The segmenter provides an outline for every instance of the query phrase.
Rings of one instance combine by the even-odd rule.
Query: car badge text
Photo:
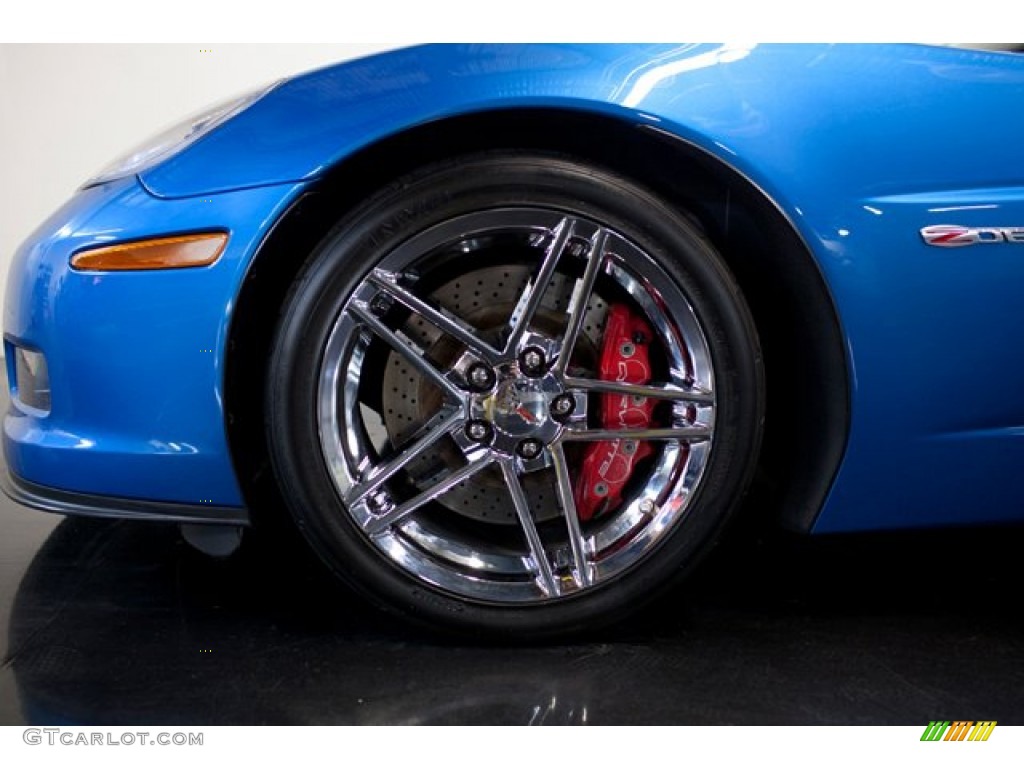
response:
[[[1024,227],[969,227],[958,225],[933,225],[921,229],[920,233],[925,243],[932,246],[941,247],[961,247],[979,244],[1012,243],[1024,244]]]

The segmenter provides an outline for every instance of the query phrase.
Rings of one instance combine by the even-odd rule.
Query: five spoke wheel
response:
[[[650,256],[622,235],[596,221],[541,208],[505,208],[457,216],[410,239],[380,262],[346,303],[329,337],[320,374],[318,419],[322,450],[349,515],[381,551],[413,575],[466,596],[513,602],[551,599],[600,584],[641,558],[684,512],[713,442],[715,408],[714,377],[704,334],[688,303]],[[584,443],[655,444],[650,463],[631,474],[628,498],[593,521],[583,521],[577,510],[578,458]],[[657,331],[650,344],[660,379],[641,384],[597,377],[593,349],[600,344],[604,307],[625,302]],[[519,531],[519,540],[499,522],[489,532],[446,498],[455,490],[502,495]],[[404,430],[389,429],[387,399],[409,400],[410,393],[383,391],[376,420],[371,408],[382,380],[370,360],[387,367],[391,362],[406,373],[402,386],[416,392],[417,406]],[[610,426],[601,418],[602,396],[625,396],[632,404],[653,400],[658,423],[641,426]],[[462,282],[473,289],[469,308],[451,298]]]
[[[692,565],[734,508],[753,470],[761,432],[763,387],[756,338],[745,305],[721,260],[686,219],[638,185],[606,171],[549,155],[498,154],[456,160],[403,178],[345,217],[312,256],[292,290],[277,336],[268,387],[268,437],[276,475],[302,534],[335,572],[383,607],[434,625],[531,637],[548,637],[612,622],[649,600]]]

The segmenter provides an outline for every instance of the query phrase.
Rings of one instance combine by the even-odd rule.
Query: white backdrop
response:
[[[8,267],[15,248],[84,181],[111,160],[163,128],[209,104],[291,74],[387,49],[392,46],[365,44],[299,45],[7,45],[0,46],[0,296],[4,296]]]

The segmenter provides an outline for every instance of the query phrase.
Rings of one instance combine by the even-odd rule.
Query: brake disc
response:
[[[502,265],[464,273],[437,288],[430,296],[433,302],[481,330],[498,330],[506,324],[534,271],[527,265]],[[383,420],[391,446],[401,446],[436,412],[440,404],[440,392],[399,354],[392,351],[388,358],[383,379]],[[518,524],[515,510],[500,471],[493,469],[481,472],[451,489],[436,501],[459,515],[487,523]],[[557,273],[549,284],[535,318],[534,330],[557,338],[566,323],[565,311],[575,280]],[[588,305],[573,362],[574,366],[594,371],[601,343],[608,306],[596,293]],[[454,347],[437,329],[417,315],[411,315],[402,331],[425,350],[428,357],[440,364],[452,364],[461,350]],[[554,483],[551,472],[536,472],[523,475],[523,485],[532,510],[536,510],[538,522],[558,516]],[[410,463],[406,470],[415,484],[429,485],[431,477],[450,471],[462,464],[456,446],[443,444],[435,453]]]

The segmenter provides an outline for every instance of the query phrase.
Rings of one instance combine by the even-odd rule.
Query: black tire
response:
[[[501,152],[459,158],[407,175],[371,197],[358,209],[347,214],[314,251],[286,298],[268,369],[266,413],[273,468],[295,523],[311,546],[335,574],[386,611],[443,630],[528,641],[560,637],[616,623],[680,579],[709,547],[735,509],[753,475],[763,430],[763,371],[756,331],[736,282],[711,245],[685,215],[629,178],[562,156]],[[658,343],[670,349],[676,320],[692,316],[702,332],[714,381],[713,429],[705,442],[685,443],[685,462],[700,453],[700,471],[689,488],[680,479],[654,509],[682,508],[635,559],[601,581],[597,555],[559,565],[559,552],[574,552],[569,520],[557,511],[567,503],[531,509],[535,527],[548,525],[555,533],[540,533],[541,547],[531,561],[527,538],[525,560],[535,569],[515,579],[533,576],[547,597],[509,599],[436,584],[430,558],[438,556],[453,573],[444,547],[407,567],[383,551],[341,501],[341,490],[330,462],[344,460],[324,446],[324,393],[343,402],[336,381],[324,373],[335,365],[340,376],[352,367],[352,352],[342,352],[345,365],[328,357],[343,309],[351,315],[366,290],[368,274],[397,248],[435,226],[479,211],[481,216],[503,216],[502,210],[557,212],[632,245],[647,258],[641,266],[668,280],[666,291],[685,300],[663,310],[670,320]],[[376,367],[386,360],[410,369],[416,364],[373,337],[352,335],[349,345],[366,344],[358,367],[358,398],[367,390],[382,414],[405,393],[384,392]],[[438,529],[490,542],[486,520],[460,518],[432,501],[401,520],[424,518]],[[431,265],[411,291],[426,283],[433,273],[469,275],[470,263],[432,252],[414,263]],[[553,468],[533,469],[491,449],[487,453],[513,467],[521,489],[524,482],[553,482],[558,491],[557,474]],[[502,264],[500,226],[487,231],[472,264]],[[414,314],[390,297],[374,311],[390,328]],[[684,443],[659,442],[647,468],[658,461],[671,468],[669,452],[681,463]],[[613,259],[631,269],[630,256],[598,252],[599,276],[611,285]],[[415,495],[416,490],[391,490],[398,480],[387,480],[388,496],[374,515]],[[406,536],[392,525],[374,536]],[[556,266],[575,258],[566,245]],[[541,583],[541,558],[546,559],[549,579]],[[522,377],[523,366],[499,369]],[[664,422],[679,429],[676,411]],[[505,515],[515,500],[500,499]],[[565,524],[567,544],[554,526]],[[544,535],[557,537],[549,553]],[[596,394],[582,396],[589,409]],[[360,439],[373,442],[366,427]],[[544,480],[543,472],[554,473],[555,481]],[[635,488],[640,468],[629,479]]]

